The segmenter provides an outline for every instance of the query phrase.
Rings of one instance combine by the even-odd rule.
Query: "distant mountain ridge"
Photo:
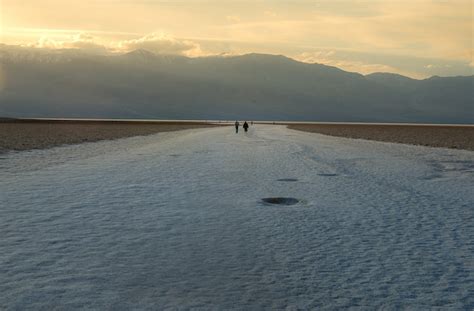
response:
[[[13,117],[151,118],[162,119],[241,119],[264,120],[389,122],[452,123],[474,123],[474,76],[462,77],[434,77],[423,80],[417,80],[395,74],[383,73],[364,75],[344,71],[338,68],[319,64],[302,63],[284,56],[260,54],[250,54],[239,56],[191,58],[174,55],[158,55],[146,50],[137,50],[123,55],[92,55],[76,50],[53,50],[31,49],[0,45],[0,62],[4,80],[0,94],[0,116]]]

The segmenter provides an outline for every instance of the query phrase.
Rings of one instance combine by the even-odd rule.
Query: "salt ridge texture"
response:
[[[332,137],[289,130],[282,126],[253,126],[249,133],[235,134],[230,127],[192,130],[1,155],[0,164],[0,309],[165,309],[272,309],[411,308],[474,309],[474,152],[432,148]],[[291,206],[261,204],[265,197],[295,197],[301,202]]]

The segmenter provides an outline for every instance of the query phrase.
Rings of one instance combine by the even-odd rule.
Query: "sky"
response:
[[[473,75],[474,0],[239,0],[0,0],[0,42],[5,44],[54,49],[73,48],[99,54],[124,53],[141,47],[159,54],[177,54],[193,57],[216,55],[238,55],[248,53],[263,53],[283,55],[305,62],[325,64],[364,74],[375,72],[393,72],[416,78],[435,76]]]

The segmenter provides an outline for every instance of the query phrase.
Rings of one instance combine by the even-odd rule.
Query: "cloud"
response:
[[[270,10],[266,10],[265,12],[264,10],[264,16],[267,17],[271,18],[276,17],[278,16],[276,12]]]
[[[221,37],[240,41],[270,44],[278,42],[287,47],[305,47],[341,49],[348,49],[366,53],[374,51],[381,53],[466,61],[466,51],[472,47],[472,31],[471,0],[458,0],[433,2],[423,0],[419,1],[374,1],[369,4],[365,1],[352,1],[349,6],[346,1],[321,1],[326,8],[303,6],[288,6],[284,12],[274,18],[267,18],[273,15],[270,9],[261,16],[244,22],[223,26],[219,25],[214,29],[222,33]]]
[[[63,40],[59,40],[46,36],[42,36],[38,41],[27,45],[33,47],[39,48],[58,49],[79,49],[85,52],[95,54],[109,54],[109,49],[104,45],[99,43],[97,38],[89,34],[85,33],[80,33],[71,36],[67,39]]]
[[[362,74],[368,74],[376,72],[386,72],[402,74],[407,75],[414,76],[414,73],[407,73],[390,65],[375,63],[369,63],[358,60],[344,59],[339,58],[337,51],[331,50],[325,51],[305,52],[294,57],[298,60],[307,63],[317,63],[325,65],[337,67],[344,70],[352,72],[358,72]]]
[[[16,44],[25,37],[26,33],[5,34],[5,28],[36,25],[42,31],[56,28],[62,31],[91,29],[98,27],[94,35],[107,36],[116,42],[120,40],[131,39],[156,30],[157,25],[180,37],[187,38],[207,37],[262,46],[266,45],[269,53],[280,54],[295,47],[346,49],[362,52],[376,51],[380,53],[404,55],[418,57],[440,58],[465,61],[468,65],[473,59],[468,57],[466,51],[472,48],[472,0],[418,0],[414,1],[362,0],[341,1],[321,0],[275,1],[225,1],[226,5],[216,5],[216,1],[187,0],[173,1],[141,0],[137,1],[127,0],[86,1],[76,0],[43,0],[40,5],[30,0],[31,5],[24,5],[25,1],[3,0],[4,14],[2,42]],[[243,43],[238,46],[243,51]],[[280,42],[280,46],[272,45]]]
[[[93,54],[104,55],[118,53],[124,53],[138,49],[144,49],[157,54],[171,54],[182,55],[190,57],[205,56],[212,54],[208,52],[204,52],[199,44],[191,40],[183,39],[179,39],[169,35],[152,33],[139,38],[126,40],[105,42],[100,38],[87,33],[82,32],[60,39],[49,36],[42,36],[35,42],[24,45],[35,48],[58,49],[76,49]]]
[[[139,49],[144,49],[157,54],[174,54],[192,57],[207,55],[202,50],[199,44],[193,41],[180,39],[175,38],[169,35],[153,33],[137,39],[120,41],[118,44],[118,49],[124,51],[129,51]]]
[[[240,16],[236,15],[229,15],[231,16],[226,16],[226,19],[231,22],[235,23],[239,23],[241,20]]]
[[[97,42],[97,39],[93,36],[86,33],[81,33],[74,36],[72,41],[67,44],[67,47],[80,49],[84,51],[93,53],[98,54],[104,54],[108,53],[108,50],[106,46]]]
[[[426,67],[424,68],[430,69],[434,69],[447,68],[451,68],[451,65],[447,64],[429,64],[423,67]]]

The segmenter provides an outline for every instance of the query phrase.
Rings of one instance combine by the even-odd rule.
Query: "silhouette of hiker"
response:
[[[247,122],[245,121],[243,125],[243,127],[246,133],[248,130],[249,126]]]
[[[236,121],[235,124],[236,133],[238,133],[239,128],[239,124],[240,125],[238,121]]]

